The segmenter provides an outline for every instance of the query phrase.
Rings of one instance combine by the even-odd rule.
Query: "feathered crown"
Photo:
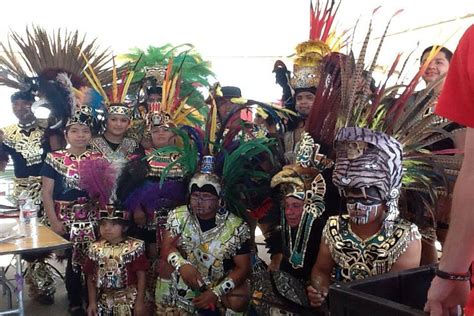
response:
[[[161,102],[152,103],[150,106],[148,116],[148,127],[156,126],[175,127],[182,125],[187,125],[191,126],[198,125],[202,122],[202,118],[196,108],[189,106],[187,103],[189,96],[180,97],[181,88],[182,68],[178,68],[173,72],[174,62],[172,58],[167,67],[164,80],[163,81]]]
[[[84,75],[92,87],[103,99],[108,115],[115,114],[124,115],[131,118],[133,109],[127,102],[126,99],[130,85],[133,79],[135,73],[134,69],[130,70],[121,69],[117,68],[115,62],[115,58],[112,58],[112,68],[111,79],[107,82],[101,81],[94,69],[85,55],[82,55],[87,63],[87,69],[84,70]],[[118,77],[120,70],[123,70],[119,81]],[[105,92],[107,88],[108,92]]]
[[[54,80],[57,74],[63,72],[68,74],[71,78],[72,83],[75,88],[82,86],[82,72],[86,65],[82,55],[86,56],[90,62],[90,66],[100,78],[106,78],[109,74],[109,68],[106,66],[110,59],[110,52],[107,50],[100,50],[96,43],[96,39],[87,42],[85,36],[80,36],[78,31],[70,32],[59,29],[54,31],[52,35],[49,35],[46,30],[38,26],[32,26],[32,28],[26,28],[26,36],[22,36],[16,32],[11,32],[9,36],[8,44],[0,44],[5,56],[0,56],[0,63],[2,70],[0,73],[0,85],[8,86],[16,89],[25,90],[35,89],[31,78],[43,76],[45,80]],[[17,49],[12,46],[12,42],[16,45]],[[17,53],[18,49],[20,58],[17,58]]]
[[[189,44],[174,46],[169,44],[159,47],[149,46],[146,51],[136,48],[132,49],[132,52],[123,56],[127,59],[136,64],[136,74],[134,82],[139,83],[138,93],[145,96],[152,91],[159,92],[162,88],[168,66],[173,59],[173,72],[180,71],[181,75],[180,89],[179,93],[181,98],[188,97],[187,104],[193,107],[200,109],[203,115],[206,108],[203,94],[197,89],[200,87],[206,88],[210,87],[210,80],[214,75],[210,68],[210,63],[203,60],[200,54],[196,52],[193,46]]]
[[[15,32],[10,33],[8,45],[1,44],[1,48],[5,51],[5,56],[0,57],[0,84],[25,91],[38,92],[42,99],[32,106],[33,111],[36,107],[45,107],[52,112],[50,128],[63,127],[67,120],[76,110],[74,94],[74,90],[84,86],[82,72],[86,65],[81,55],[86,56],[98,77],[107,77],[110,71],[106,66],[110,55],[107,50],[101,51],[96,44],[96,40],[86,41],[85,36],[81,37],[77,31],[69,32],[58,29],[51,36],[42,27],[34,26],[26,29],[26,36],[22,36]],[[20,50],[19,59],[16,51]],[[15,44],[16,48],[11,44]]]
[[[301,43],[296,46],[296,56],[294,61],[293,76],[290,80],[290,84],[293,89],[309,88],[316,87],[320,80],[320,72],[318,66],[324,57],[333,51],[338,51],[342,45],[341,37],[336,37],[335,32],[331,30],[335,17],[341,1],[327,1],[325,5],[321,4],[318,0],[314,8],[312,0],[310,0],[310,29],[309,40]]]

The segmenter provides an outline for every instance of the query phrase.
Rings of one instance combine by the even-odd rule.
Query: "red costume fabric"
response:
[[[436,109],[436,113],[441,116],[445,117],[450,120],[469,127],[474,127],[474,24],[466,30],[458,45],[451,61],[449,71],[441,94]]]
[[[444,87],[436,108],[436,113],[451,120],[469,127],[474,128],[474,24],[466,30],[458,45],[451,61],[449,70]],[[465,308],[465,315],[470,316],[474,316],[474,289],[470,294],[468,302]]]

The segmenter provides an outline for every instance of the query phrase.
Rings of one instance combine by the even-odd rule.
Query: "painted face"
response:
[[[65,134],[66,140],[69,145],[74,148],[85,148],[88,144],[91,138],[91,131],[89,127],[89,126],[84,125],[80,124],[76,124],[69,126]]]
[[[445,53],[440,51],[430,62],[424,73],[422,75],[423,80],[428,84],[436,80],[441,76],[447,73],[449,69],[449,62],[446,57]],[[422,58],[421,63],[422,64],[425,62],[429,54],[430,53],[425,53]]]
[[[15,116],[17,117],[20,122],[26,122],[33,121],[35,118],[31,109],[32,102],[24,100],[18,99],[19,100],[15,100],[12,104],[12,109]]]
[[[130,120],[127,116],[118,114],[112,114],[108,116],[106,125],[107,129],[107,133],[109,133],[115,136],[123,136],[126,132],[130,124]]]
[[[114,220],[106,219],[102,219],[100,222],[99,226],[100,234],[103,238],[113,244],[114,244],[121,241],[123,237],[125,230],[124,226],[118,222]]]
[[[357,225],[362,225],[367,224],[373,222],[381,216],[382,210],[382,206],[383,202],[380,198],[380,194],[378,193],[377,189],[373,187],[370,187],[366,189],[346,189],[342,191],[342,192],[346,199],[346,204],[348,213],[352,222]]]
[[[315,99],[315,94],[312,93],[307,91],[302,91],[297,94],[295,99],[296,101],[295,108],[298,113],[308,116]]]
[[[191,209],[200,219],[210,219],[214,217],[218,209],[218,197],[212,193],[195,191],[195,192],[191,193],[190,199],[190,203]]]
[[[154,126],[151,130],[151,135],[152,143],[155,148],[159,148],[174,144],[174,139],[175,135],[168,127],[162,126]]]
[[[285,198],[285,218],[289,226],[293,228],[297,227],[300,223],[301,219],[303,213],[304,201],[296,198],[294,197],[289,197]]]

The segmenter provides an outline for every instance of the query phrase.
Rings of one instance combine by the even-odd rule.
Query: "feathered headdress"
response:
[[[179,67],[173,70],[175,61],[171,59],[167,67],[165,77],[163,81],[161,102],[151,103],[148,115],[148,127],[156,126],[175,127],[182,125],[196,126],[202,124],[202,118],[197,109],[188,105],[189,95],[182,97],[180,92],[181,90],[182,77],[183,69]]]
[[[132,49],[131,53],[123,55],[126,59],[133,63],[137,63],[136,68],[136,75],[133,82],[139,84],[138,93],[145,96],[153,92],[161,94],[167,68],[171,61],[173,61],[172,71],[175,72],[179,70],[181,72],[180,95],[181,98],[188,98],[187,104],[201,110],[206,109],[203,95],[197,88],[201,87],[206,88],[210,87],[209,81],[214,75],[210,68],[211,66],[209,62],[203,60],[200,54],[196,52],[193,46],[189,44],[174,46],[168,44],[160,47],[149,46],[146,51],[136,48]]]
[[[197,128],[192,128],[188,126],[182,127],[181,131],[176,130],[184,145],[183,147],[174,146],[158,149],[156,153],[165,152],[169,150],[178,150],[181,156],[175,163],[179,163],[187,168],[188,174],[192,176],[189,185],[189,191],[196,185],[198,189],[206,185],[211,185],[230,211],[237,213],[246,212],[245,204],[255,196],[262,188],[261,181],[269,180],[270,175],[259,168],[259,160],[273,161],[273,154],[270,148],[275,141],[267,138],[250,138],[236,137],[236,131],[242,131],[241,127],[228,128],[238,115],[238,111],[231,113],[226,121],[218,129],[217,118],[217,107],[214,101],[212,103],[206,123],[203,131]],[[173,167],[169,164],[168,169]]]
[[[22,90],[28,90],[32,88],[32,78],[43,77],[47,80],[53,80],[58,73],[67,73],[70,77],[74,87],[78,88],[84,85],[82,73],[86,65],[82,55],[86,56],[95,72],[100,77],[105,77],[109,75],[107,64],[110,60],[110,54],[108,50],[101,50],[96,44],[96,39],[87,42],[85,36],[80,36],[78,31],[70,32],[59,29],[54,31],[51,35],[44,29],[38,26],[26,27],[26,36],[22,36],[16,32],[10,32],[8,44],[0,44],[5,56],[0,57],[0,63],[2,70],[0,74],[0,84]],[[16,51],[20,52],[19,56]]]
[[[102,81],[96,73],[94,69],[85,55],[83,55],[84,59],[87,63],[87,67],[84,71],[84,75],[93,88],[103,99],[106,109],[108,115],[115,114],[124,115],[131,118],[133,110],[126,100],[129,88],[135,73],[135,69],[127,70],[118,68],[115,63],[115,58],[112,58],[112,64],[113,64],[111,72],[112,75],[109,81]],[[120,80],[118,77],[120,74]]]
[[[452,135],[442,129],[435,115],[429,115],[420,120],[421,116],[432,103],[428,102],[425,106],[418,106],[428,92],[414,101],[414,89],[435,51],[431,54],[427,61],[407,86],[396,85],[388,88],[387,83],[394,73],[400,59],[398,55],[389,70],[386,78],[374,89],[370,88],[371,78],[388,26],[388,24],[371,65],[365,70],[365,55],[371,32],[371,24],[358,58],[354,63],[352,56],[339,56],[335,59],[328,59],[325,65],[326,71],[323,75],[327,80],[321,81],[316,94],[316,98],[307,122],[307,131],[324,146],[328,146],[331,142],[335,142],[336,156],[336,165],[332,181],[341,188],[359,185],[357,179],[365,179],[385,178],[380,184],[381,194],[385,199],[389,208],[389,218],[393,220],[398,214],[398,199],[400,195],[400,184],[402,189],[426,192],[423,204],[432,205],[436,199],[436,190],[442,189],[445,175],[443,169],[448,166],[455,166],[459,158],[428,151],[427,146]],[[365,182],[364,187],[371,186]],[[375,179],[373,183],[377,187]]]
[[[85,36],[80,36],[78,31],[70,32],[59,29],[50,34],[40,27],[34,26],[26,29],[26,36],[22,36],[15,32],[10,33],[8,44],[0,44],[6,55],[0,58],[0,85],[5,85],[20,90],[36,92],[42,97],[32,107],[33,111],[39,107],[46,107],[52,114],[50,128],[63,127],[67,119],[75,112],[76,107],[74,94],[86,83],[82,73],[86,65],[82,55],[86,56],[98,77],[107,77],[109,73],[107,64],[110,59],[109,50],[100,50],[96,44],[96,40],[86,41]]]
[[[309,40],[299,44],[296,47],[296,56],[294,61],[293,76],[290,80],[290,84],[293,89],[309,88],[313,88],[317,86],[321,78],[320,77],[319,65],[324,57],[333,51],[338,51],[344,44],[341,36],[336,36],[335,31],[331,29],[341,1],[328,0],[324,5],[318,0],[314,6],[312,0],[310,0],[310,29]]]

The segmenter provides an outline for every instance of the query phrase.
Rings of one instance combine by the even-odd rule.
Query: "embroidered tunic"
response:
[[[104,136],[94,137],[90,142],[90,145],[93,150],[101,153],[110,162],[118,160],[130,160],[134,155],[138,153],[139,149],[139,145],[137,141],[133,139],[125,136],[120,144],[116,144],[116,148],[111,147],[111,143],[106,140]]]

